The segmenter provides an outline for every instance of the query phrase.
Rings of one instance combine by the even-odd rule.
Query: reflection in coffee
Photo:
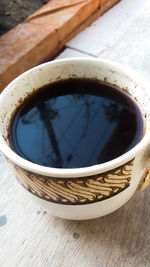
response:
[[[12,148],[22,157],[34,163],[50,167],[65,168],[74,168],[85,167],[109,161],[119,156],[133,148],[142,138],[144,129],[144,123],[141,111],[134,100],[121,90],[112,86],[96,80],[82,79],[70,79],[53,83],[44,87],[39,89],[36,93],[27,98],[20,106],[12,119],[9,138]]]

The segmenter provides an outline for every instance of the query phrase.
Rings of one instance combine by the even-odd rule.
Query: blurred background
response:
[[[17,24],[21,22],[27,17],[35,11],[41,7],[48,2],[50,1],[48,0],[0,0],[0,35],[4,34],[6,32],[17,25]]]

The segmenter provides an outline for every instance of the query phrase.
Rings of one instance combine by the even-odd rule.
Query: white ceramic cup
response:
[[[15,174],[17,179],[36,201],[41,206],[47,211],[53,215],[68,219],[89,219],[103,216],[114,211],[119,208],[131,198],[137,188],[144,188],[148,183],[150,177],[149,173],[150,161],[149,163],[150,147],[150,124],[149,120],[150,108],[148,107],[149,99],[146,89],[147,85],[144,79],[139,77],[139,75],[130,69],[114,62],[99,59],[83,58],[75,58],[71,59],[65,59],[52,61],[38,66],[22,74],[7,86],[0,96],[0,148]],[[90,78],[95,78],[105,82],[116,86],[130,94],[139,104],[146,122],[146,126],[145,133],[142,139],[136,146],[126,153],[119,157],[105,163],[88,167],[72,169],[62,169],[46,167],[35,164],[24,159],[19,156],[10,148],[8,136],[10,120],[18,104],[30,93],[45,85],[58,80],[70,78],[77,78],[81,77]]]

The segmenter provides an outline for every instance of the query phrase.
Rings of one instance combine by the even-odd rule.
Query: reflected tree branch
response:
[[[59,148],[57,140],[53,126],[51,122],[51,120],[47,120],[46,121],[45,116],[48,112],[48,110],[45,104],[46,103],[41,103],[38,105],[38,109],[40,114],[41,120],[42,120],[44,124],[46,129],[47,129],[47,132],[49,139],[50,140],[53,147],[53,149],[57,158],[57,162],[59,162],[59,167],[62,168],[63,162],[61,154]]]

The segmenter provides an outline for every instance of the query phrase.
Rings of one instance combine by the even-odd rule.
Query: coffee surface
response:
[[[61,168],[74,168],[85,167],[109,161],[119,156],[133,148],[142,138],[144,130],[144,123],[141,111],[134,100],[121,90],[110,85],[95,80],[81,79],[71,79],[61,81],[51,84],[39,89],[38,92],[28,97],[20,106],[12,119],[10,130],[10,142],[13,149],[17,154],[30,161],[45,166]]]

